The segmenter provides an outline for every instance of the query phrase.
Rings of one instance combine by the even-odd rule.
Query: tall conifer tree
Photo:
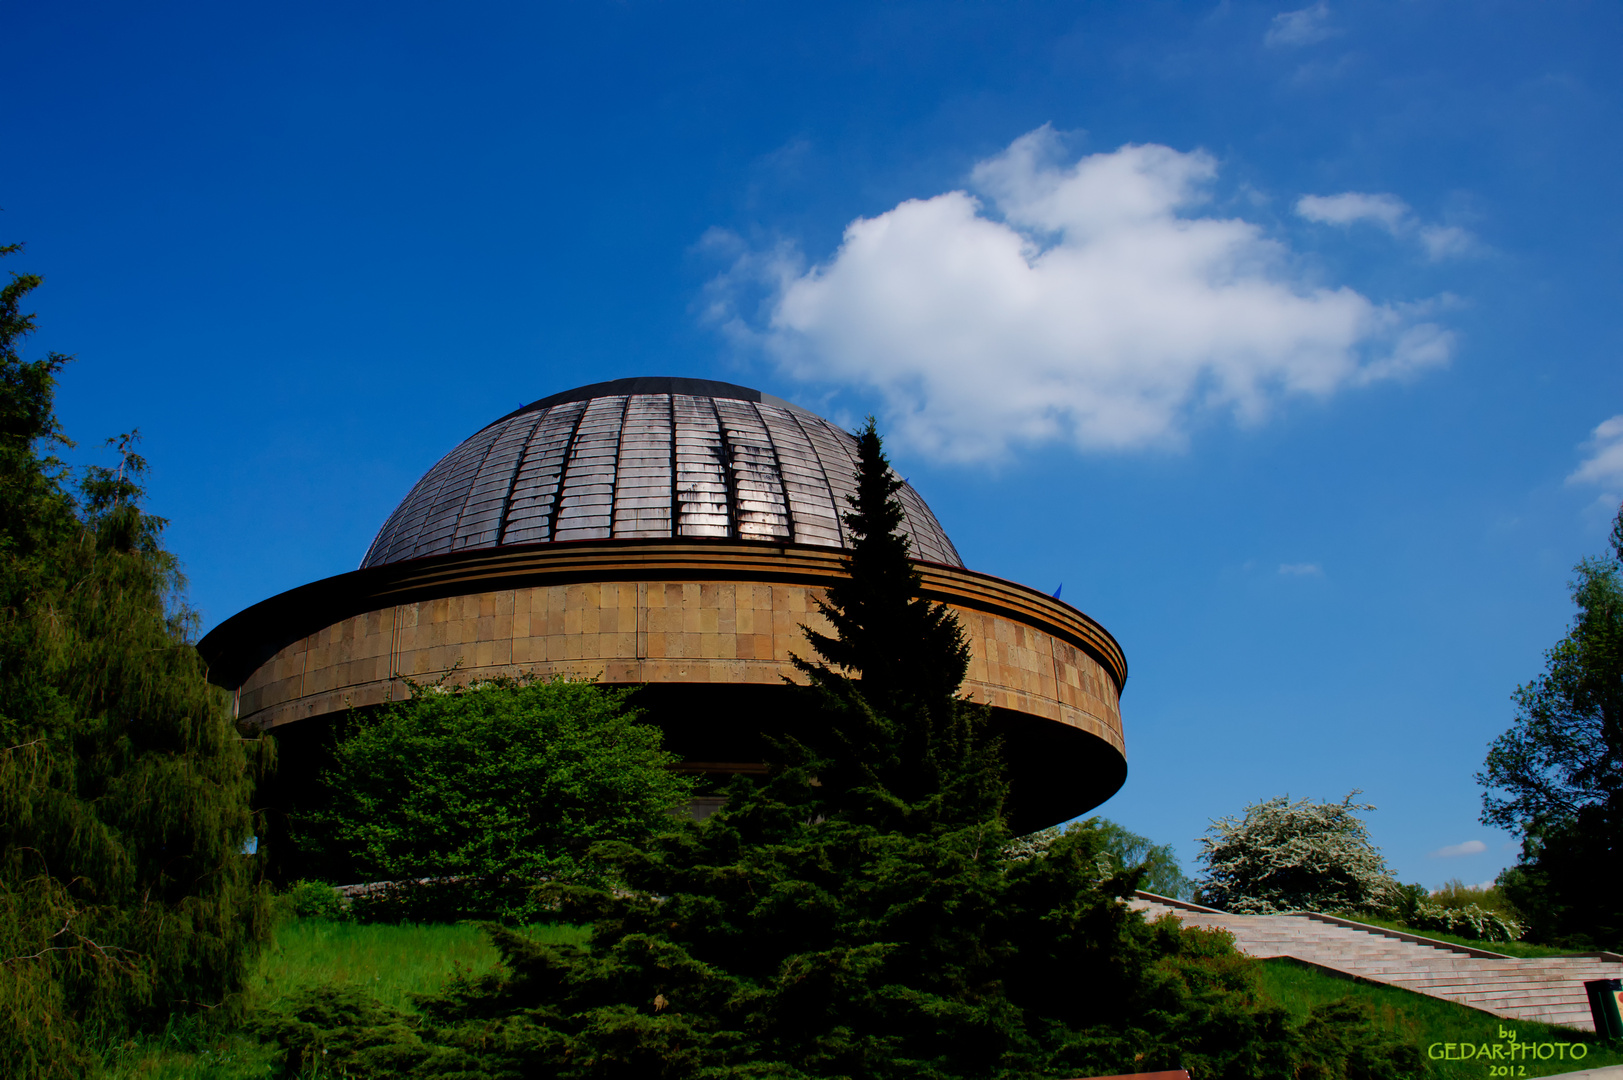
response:
[[[865,820],[890,829],[928,829],[1000,821],[1005,793],[998,742],[990,736],[987,710],[958,697],[971,657],[961,625],[948,607],[922,597],[923,577],[912,561],[898,492],[903,485],[890,466],[872,416],[858,435],[859,464],[845,524],[854,541],[844,564],[848,575],[829,587],[816,606],[835,631],[830,635],[802,628],[821,663],[795,657],[795,666],[809,678],[819,702],[823,726],[806,734],[829,812],[862,813]]]

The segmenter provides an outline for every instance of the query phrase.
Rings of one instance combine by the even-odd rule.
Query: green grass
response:
[[[102,1076],[112,1080],[260,1080],[273,1075],[274,1059],[272,1048],[249,1036],[236,1033],[211,1033],[189,1019],[173,1023],[165,1032],[133,1040],[105,1052]]]
[[[1483,950],[1517,957],[1542,958],[1574,955],[1572,950],[1563,949],[1523,942],[1488,942],[1439,931],[1416,929],[1395,921],[1362,915],[1348,916],[1356,921]]]
[[[1556,1026],[1507,1020],[1458,1004],[1396,988],[1336,977],[1310,966],[1287,960],[1260,961],[1261,978],[1268,994],[1286,1006],[1299,1019],[1306,1017],[1311,1007],[1351,996],[1371,1003],[1384,1026],[1419,1044],[1423,1052],[1435,1043],[1504,1043],[1500,1030],[1515,1029],[1517,1043],[1581,1043],[1587,1047],[1587,1055],[1579,1061],[1529,1061],[1512,1064],[1509,1072],[1497,1076],[1536,1077],[1623,1063],[1623,1045],[1598,1041],[1591,1035]],[[1491,1062],[1434,1060],[1428,1062],[1437,1080],[1492,1080]]]
[[[292,919],[279,927],[272,946],[262,954],[249,986],[251,1009],[266,1008],[303,984],[364,984],[380,1002],[407,1011],[415,1011],[412,995],[434,992],[453,972],[482,973],[498,965],[497,953],[477,927],[463,924],[397,925],[344,923],[313,919]],[[190,1019],[174,1022],[166,1032],[132,1041],[107,1052],[105,1076],[110,1080],[260,1080],[273,1074],[273,1051],[247,1035],[216,1032]],[[584,944],[591,931],[570,926],[534,926],[525,932],[547,942]]]
[[[296,986],[324,982],[336,985],[364,984],[381,1003],[413,1012],[412,995],[435,992],[453,972],[480,974],[497,966],[498,954],[478,927],[464,924],[399,925],[342,923],[296,918],[279,929],[273,948],[262,958],[255,982],[256,997],[270,1004]],[[553,943],[585,944],[590,931],[569,926],[536,926],[526,931],[530,936]]]
[[[414,994],[433,992],[455,971],[480,973],[496,966],[497,954],[479,930],[471,925],[366,925],[297,918],[279,927],[273,946],[262,955],[250,988],[255,1008],[270,1005],[299,986],[325,982],[366,985],[380,1001],[411,1012]],[[1351,995],[1370,1002],[1385,1026],[1424,1048],[1434,1043],[1497,1043],[1500,1027],[1515,1027],[1518,1042],[1583,1042],[1590,1050],[1582,1061],[1526,1062],[1526,1071],[1500,1075],[1535,1077],[1623,1063],[1623,1046],[1601,1044],[1584,1034],[1546,1025],[1504,1021],[1487,1013],[1401,989],[1343,979],[1292,961],[1276,960],[1257,964],[1266,992],[1303,1020],[1311,1007]],[[212,1033],[194,1021],[182,1021],[165,1032],[113,1050],[108,1057],[107,1080],[261,1080],[273,1074],[271,1050],[245,1035]],[[1434,1061],[1431,1075],[1439,1080],[1493,1080],[1487,1063]],[[590,931],[570,926],[538,926],[527,932],[549,942],[584,944]]]

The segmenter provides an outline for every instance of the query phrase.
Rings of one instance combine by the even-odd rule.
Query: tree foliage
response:
[[[1062,828],[1057,826],[1014,839],[1005,849],[1007,856],[1016,861],[1042,854],[1067,831],[1078,829],[1092,830],[1097,836],[1106,862],[1101,868],[1101,875],[1123,869],[1138,868],[1140,888],[1158,895],[1187,900],[1193,893],[1194,883],[1184,875],[1171,844],[1160,845],[1106,818],[1095,816]]]
[[[989,710],[957,697],[971,657],[962,628],[948,607],[921,597],[922,576],[910,560],[902,507],[895,494],[904,485],[888,464],[872,417],[858,434],[857,487],[844,521],[855,542],[843,565],[847,575],[830,586],[817,606],[836,632],[830,636],[801,627],[817,659],[795,657],[795,666],[807,679],[822,722],[798,741],[782,748],[785,761],[815,768],[825,809],[885,830],[928,832],[1001,819],[1008,789],[1001,762],[1001,745],[990,733]]]
[[[575,878],[595,868],[587,852],[595,841],[644,839],[684,808],[692,785],[671,769],[678,759],[661,748],[661,732],[638,721],[622,692],[579,681],[504,678],[465,684],[414,685],[409,700],[387,703],[369,715],[352,717],[353,728],[335,749],[332,769],[324,778],[331,800],[305,825],[309,838],[337,851],[363,880],[401,882],[360,903],[373,917],[489,917],[520,921],[536,914],[529,893],[540,880]]]
[[[163,520],[142,512],[140,480],[146,467],[129,436],[117,441],[118,467],[88,469],[77,485],[50,451],[66,442],[53,410],[55,378],[66,356],[24,360],[20,345],[35,326],[20,304],[40,279],[16,274],[0,294],[0,1074],[23,1076],[71,1075],[87,1065],[87,1042],[165,1020],[176,1010],[235,1009],[251,948],[268,934],[268,898],[241,846],[255,833],[248,802],[256,774],[269,765],[268,744],[239,739],[224,694],[206,682],[204,666],[190,641],[194,618],[178,597],[183,584],[175,558],[161,547]]]
[[[1623,948],[1623,512],[1620,508],[1611,533],[1611,553],[1579,562],[1570,590],[1578,610],[1569,633],[1547,653],[1544,674],[1515,690],[1517,713],[1513,726],[1492,743],[1479,782],[1485,786],[1483,822],[1520,833],[1524,841],[1520,863],[1501,876],[1501,888],[1531,920],[1533,933],[1542,940]]]
[[[1339,803],[1322,803],[1278,797],[1247,806],[1243,817],[1217,819],[1201,841],[1206,872],[1198,893],[1202,902],[1227,911],[1262,914],[1301,910],[1324,911],[1366,911],[1385,907],[1395,899],[1398,889],[1358,814],[1375,808],[1353,802],[1356,790]]]
[[[1421,903],[1416,906],[1404,921],[1411,929],[1444,932],[1488,942],[1504,942],[1520,940],[1526,928],[1518,921],[1505,913],[1476,905],[1452,906],[1430,903]]]
[[[285,1047],[288,1068],[320,1059],[352,1076],[643,1078],[669,1077],[901,1078],[1073,1076],[1186,1068],[1199,1078],[1408,1077],[1420,1068],[1417,1052],[1378,1035],[1365,1018],[1314,1018],[1312,1032],[1293,1028],[1284,1009],[1260,999],[1251,966],[1221,934],[1147,922],[1126,904],[1141,870],[1112,864],[1109,831],[1088,823],[1027,851],[1010,844],[1000,809],[1004,783],[984,714],[955,697],[966,654],[951,612],[922,603],[895,532],[894,481],[871,426],[863,436],[862,483],[848,522],[857,538],[853,567],[887,567],[831,591],[828,612],[840,638],[812,638],[822,662],[802,663],[827,730],[783,743],[769,777],[734,779],[726,805],[701,823],[678,824],[645,843],[601,845],[595,850],[617,870],[617,888],[555,882],[541,890],[565,919],[595,927],[589,947],[546,945],[511,929],[488,928],[504,960],[498,973],[455,979],[446,992],[422,1002],[423,1023],[413,1030],[356,992],[310,992],[262,1029]]]

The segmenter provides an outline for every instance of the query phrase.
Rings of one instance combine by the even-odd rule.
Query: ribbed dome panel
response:
[[[594,385],[539,401],[473,434],[428,471],[386,521],[362,562],[363,567],[506,545],[605,539],[708,537],[841,547],[849,542],[841,518],[854,487],[856,440],[848,433],[805,410],[746,388],[702,380],[639,378]],[[927,506],[909,485],[900,491],[914,558],[960,567],[962,560]]]

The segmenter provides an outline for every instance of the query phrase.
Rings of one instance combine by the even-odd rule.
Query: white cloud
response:
[[[1326,396],[1346,387],[1400,377],[1447,362],[1453,337],[1415,308],[1378,305],[1353,290],[1311,284],[1293,269],[1290,251],[1241,218],[1196,215],[1218,170],[1211,155],[1136,144],[1069,162],[1058,161],[1058,138],[1045,126],[975,167],[970,179],[985,201],[962,190],[905,202],[883,213],[851,222],[834,257],[809,269],[789,247],[738,255],[732,270],[712,282],[710,316],[743,342],[763,350],[796,379],[878,391],[889,433],[916,450],[959,461],[996,459],[1020,442],[1063,441],[1087,449],[1178,448],[1199,413],[1225,412],[1254,424],[1287,395]],[[752,284],[767,288],[758,318],[740,314],[739,291]]]
[[[1475,253],[1478,247],[1475,237],[1465,229],[1451,226],[1424,226],[1419,229],[1418,236],[1429,257],[1435,261],[1450,257],[1466,256]]]
[[[1475,254],[1479,244],[1470,232],[1460,227],[1423,224],[1404,201],[1393,195],[1347,192],[1330,196],[1303,195],[1294,207],[1298,215],[1309,221],[1344,227],[1360,223],[1373,224],[1397,238],[1415,238],[1433,261]]]
[[[1335,35],[1340,32],[1329,25],[1329,6],[1326,0],[1302,9],[1280,13],[1274,17],[1264,38],[1264,43],[1269,46],[1301,46],[1317,43]]]
[[[1486,844],[1479,840],[1470,840],[1459,844],[1446,846],[1430,853],[1430,857],[1439,858],[1452,858],[1480,854],[1487,850]]]
[[[1294,563],[1292,564],[1280,564],[1278,571],[1279,575],[1292,576],[1323,576],[1323,568],[1317,563]]]
[[[1297,213],[1306,219],[1321,223],[1345,226],[1364,221],[1372,222],[1395,234],[1400,231],[1409,217],[1410,209],[1404,201],[1390,194],[1372,194],[1349,192],[1331,196],[1306,195],[1300,198],[1296,206]]]
[[[1604,487],[1609,493],[1623,490],[1623,414],[1618,414],[1603,422],[1594,429],[1590,438],[1584,445],[1587,455],[1576,470],[1566,478],[1569,484],[1592,484]]]

